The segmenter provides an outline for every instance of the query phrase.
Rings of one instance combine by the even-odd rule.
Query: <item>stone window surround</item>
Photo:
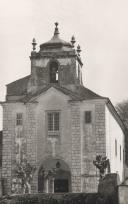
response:
[[[45,119],[46,127],[46,133],[47,137],[54,138],[55,138],[60,136],[60,128],[61,120],[61,116],[60,112],[62,111],[59,110],[46,110],[46,115]],[[54,129],[52,130],[48,130],[48,115],[49,113],[54,113],[52,114],[56,113],[59,113],[59,126],[58,130],[54,130]],[[54,123],[53,126],[55,125]]]
[[[91,124],[92,122],[92,111],[88,110],[90,111],[85,111],[85,124]]]
[[[16,115],[16,126],[22,126],[23,124],[23,113],[21,112],[17,112]]]

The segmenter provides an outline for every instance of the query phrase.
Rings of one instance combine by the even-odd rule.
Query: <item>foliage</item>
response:
[[[33,177],[34,171],[35,173],[36,168],[27,162],[27,160],[24,160],[24,161],[20,163],[16,163],[15,168],[13,170],[13,176],[14,174],[12,181],[12,192],[15,193],[30,193],[31,191],[31,182]]]
[[[120,117],[124,123],[127,129],[128,129],[128,100],[124,100],[126,101],[123,101],[119,103],[116,105],[116,109]]]
[[[103,178],[105,176],[105,172],[107,168],[109,173],[110,173],[110,169],[109,158],[108,160],[106,156],[104,157],[101,155],[97,155],[96,158],[95,162],[94,160],[93,163],[96,167],[97,168],[99,169],[100,174],[100,178]]]
[[[7,199],[6,201],[2,201],[1,204],[38,204],[117,204],[117,200],[115,199],[116,195],[110,195],[104,196],[98,193],[68,193],[64,194],[65,193],[61,194],[27,194],[18,196],[14,196],[8,200],[10,200],[11,201],[7,203]]]
[[[128,100],[124,100],[126,101],[123,101],[119,103],[116,105],[116,109],[125,126],[125,162],[128,166]]]

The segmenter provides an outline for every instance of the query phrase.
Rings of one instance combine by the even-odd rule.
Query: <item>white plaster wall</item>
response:
[[[106,115],[105,113],[106,133],[106,155],[110,160],[110,165],[112,174],[113,173],[118,173],[120,178],[120,183],[123,179],[124,174],[123,169],[123,158],[124,140],[124,136],[123,132],[121,128],[114,117],[112,115],[107,106],[105,108]],[[117,157],[115,154],[115,138],[117,141]],[[121,161],[120,158],[120,144],[121,146]]]

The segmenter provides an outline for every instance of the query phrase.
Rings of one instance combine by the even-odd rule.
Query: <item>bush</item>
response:
[[[114,195],[102,196],[101,194],[95,193],[75,193],[57,194],[46,194],[41,193],[37,194],[33,194],[17,195],[8,197],[3,199],[0,203],[1,204],[117,204],[116,196]]]

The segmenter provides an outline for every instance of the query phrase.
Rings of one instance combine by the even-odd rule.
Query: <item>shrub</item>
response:
[[[96,193],[75,193],[57,194],[46,194],[40,193],[38,194],[28,194],[11,196],[7,198],[4,198],[0,204],[116,204],[118,203],[116,199],[117,196],[113,195],[104,196],[100,194]]]

